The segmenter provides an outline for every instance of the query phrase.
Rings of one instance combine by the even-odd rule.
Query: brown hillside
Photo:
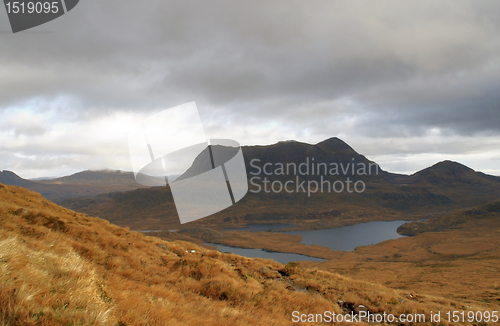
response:
[[[304,313],[321,313],[328,310],[338,313],[349,313],[353,310],[367,309],[373,313],[422,313],[428,316],[430,312],[469,309],[485,310],[482,306],[467,307],[461,302],[389,289],[383,286],[354,280],[326,272],[302,269],[293,264],[284,266],[269,260],[251,259],[210,250],[185,242],[167,242],[112,225],[105,221],[68,210],[47,201],[39,195],[17,187],[0,185],[0,325],[246,325],[290,325],[293,311]]]

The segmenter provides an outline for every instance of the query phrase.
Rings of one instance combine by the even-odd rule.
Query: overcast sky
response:
[[[4,8],[0,7],[0,169],[11,170],[26,178],[67,175],[81,170],[106,168],[131,170],[126,133],[140,119],[180,104],[196,101],[207,137],[233,139],[244,145],[269,144],[288,139],[316,143],[333,136],[341,138],[359,152],[391,172],[412,173],[445,159],[455,160],[486,173],[500,175],[500,1],[292,1],[249,1],[81,0],[77,7],[58,19],[25,32],[12,34]]]

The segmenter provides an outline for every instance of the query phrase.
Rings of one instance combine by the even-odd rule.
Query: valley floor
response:
[[[500,268],[500,218],[493,217],[480,219],[463,224],[458,228],[439,232],[427,232],[414,236],[385,241],[376,245],[357,247],[353,252],[334,251],[322,246],[300,244],[300,236],[273,232],[225,231],[215,232],[208,241],[230,246],[248,248],[262,248],[266,250],[300,254],[327,259],[327,262],[300,262],[300,266],[338,273],[345,276],[385,285],[392,288],[462,300],[483,303],[496,310],[500,309],[500,278],[498,272]],[[193,241],[200,243],[195,234]]]

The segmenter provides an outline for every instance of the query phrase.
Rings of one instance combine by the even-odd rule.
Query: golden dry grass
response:
[[[0,325],[264,325],[290,325],[293,311],[316,314],[327,310],[344,314],[361,304],[374,313],[386,311],[396,314],[413,312],[428,314],[432,311],[442,311],[485,308],[477,304],[467,308],[463,302],[391,289],[381,285],[356,280],[320,270],[309,270],[290,264],[285,266],[270,260],[252,259],[230,254],[225,254],[182,241],[168,242],[115,226],[103,220],[70,211],[47,201],[40,196],[20,188],[0,185]]]

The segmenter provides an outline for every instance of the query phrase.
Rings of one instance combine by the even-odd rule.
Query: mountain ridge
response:
[[[114,173],[106,172],[106,173],[87,170],[65,177],[48,180],[41,180],[35,181],[22,178],[14,172],[8,170],[4,170],[0,172],[0,183],[22,187],[32,191],[38,192],[48,199],[55,202],[59,203],[68,198],[81,197],[91,197],[99,194],[131,190],[145,187],[136,183],[132,172]],[[114,176],[119,175],[119,178],[102,178],[104,175]],[[94,175],[93,179],[89,179],[89,175]],[[115,184],[110,182],[110,179],[115,180]],[[101,179],[95,178],[95,176],[101,176]]]
[[[443,161],[410,175],[394,174],[380,169],[378,175],[352,175],[352,171],[343,176],[319,175],[266,175],[262,170],[263,165],[290,162],[298,165],[305,162],[306,158],[330,164],[377,164],[357,152],[339,138],[331,138],[314,145],[298,142],[282,142],[267,146],[243,146],[242,149],[249,179],[254,178],[268,178],[269,182],[278,181],[282,183],[296,178],[301,182],[318,181],[324,178],[331,182],[344,181],[348,176],[352,180],[362,180],[366,185],[366,191],[360,194],[327,192],[309,194],[300,192],[290,193],[283,191],[278,193],[254,192],[257,188],[249,182],[249,192],[241,201],[221,212],[192,223],[193,226],[207,226],[219,228],[223,225],[239,225],[252,222],[277,223],[284,221],[302,224],[308,228],[324,228],[383,219],[420,219],[422,215],[432,213],[470,207],[500,198],[500,178],[477,172],[457,162]],[[174,229],[188,227],[179,225],[171,193],[168,186],[113,194],[105,194],[85,199],[68,199],[62,203],[64,206],[108,219],[114,223],[136,229]],[[259,174],[256,168],[257,165],[261,170]]]

